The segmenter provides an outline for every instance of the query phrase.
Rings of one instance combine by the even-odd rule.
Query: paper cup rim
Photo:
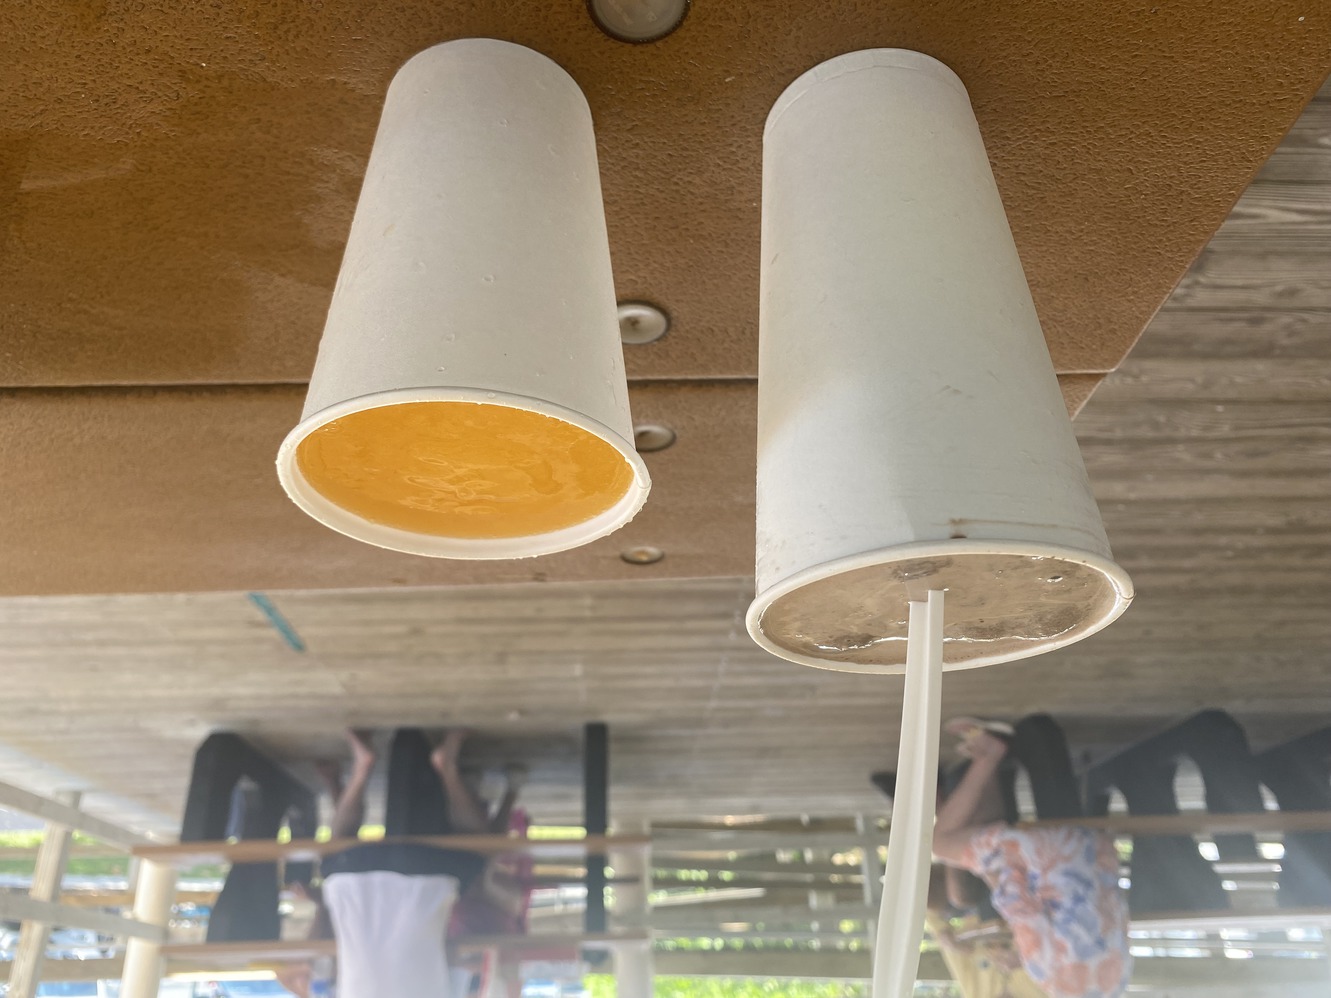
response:
[[[817,85],[848,74],[874,69],[901,70],[916,72],[929,76],[954,88],[969,102],[969,95],[962,80],[954,71],[939,59],[915,50],[899,48],[875,48],[854,51],[831,58],[811,68],[793,80],[780,95],[769,110],[764,129],[764,135],[771,130],[787,109]]]
[[[763,649],[787,661],[824,670],[864,674],[903,675],[904,665],[873,665],[822,659],[796,652],[778,644],[766,635],[761,626],[762,615],[776,600],[809,584],[849,571],[913,558],[969,554],[1009,554],[1033,557],[1053,557],[1094,569],[1107,578],[1114,590],[1115,602],[1085,628],[1040,644],[1036,649],[977,656],[961,662],[943,664],[946,672],[960,671],[1029,658],[1073,644],[1098,632],[1122,615],[1134,598],[1135,590],[1129,574],[1111,558],[1081,549],[1046,543],[1000,540],[990,541],[957,539],[942,541],[916,542],[872,550],[814,565],[790,575],[756,595],[746,614],[746,627],[752,639]]]
[[[312,518],[343,535],[385,549],[422,556],[468,560],[518,559],[550,554],[575,548],[607,535],[628,523],[642,509],[652,485],[646,464],[631,442],[599,420],[557,403],[513,393],[465,387],[398,388],[359,396],[326,406],[300,421],[287,435],[278,449],[276,462],[279,481],[289,498]],[[515,408],[554,418],[583,429],[614,447],[633,469],[634,480],[625,495],[609,509],[581,523],[545,533],[503,538],[457,538],[418,533],[374,523],[331,502],[309,484],[299,470],[296,455],[299,444],[314,430],[334,420],[356,412],[412,402],[465,402]]]

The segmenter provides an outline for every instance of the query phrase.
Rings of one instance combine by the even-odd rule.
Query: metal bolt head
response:
[[[621,559],[629,564],[638,565],[649,565],[657,563],[664,559],[665,553],[659,548],[647,545],[642,545],[627,549],[621,553]]]
[[[650,453],[663,450],[674,444],[677,438],[675,431],[665,425],[646,423],[634,425],[634,441],[636,450],[640,453]]]
[[[629,43],[646,43],[656,41],[675,31],[683,21],[689,9],[690,0],[588,0],[588,11],[599,28],[612,38]]]
[[[664,336],[669,331],[670,321],[665,312],[657,306],[644,302],[621,302],[617,311],[622,343],[630,345],[641,345],[654,342]]]

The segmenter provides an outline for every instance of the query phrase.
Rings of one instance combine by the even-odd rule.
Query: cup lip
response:
[[[806,71],[792,81],[779,96],[769,111],[764,128],[764,135],[771,130],[786,110],[817,85],[851,73],[877,69],[912,71],[929,76],[955,89],[969,102],[969,94],[957,73],[939,59],[916,50],[900,48],[874,48],[854,51],[830,58]]]
[[[480,388],[439,386],[402,388],[365,394],[331,404],[303,418],[287,435],[278,449],[276,460],[278,479],[289,498],[312,518],[343,535],[384,549],[429,557],[469,560],[517,559],[550,554],[575,548],[607,535],[625,525],[640,511],[650,492],[651,482],[646,464],[629,440],[597,419],[558,403],[520,394]],[[463,402],[498,405],[537,413],[569,423],[597,436],[614,447],[632,467],[635,480],[623,497],[607,510],[579,524],[539,534],[500,538],[455,538],[418,533],[374,523],[331,502],[311,486],[300,471],[296,457],[298,445],[310,432],[336,419],[359,411],[412,402]]]
[[[944,672],[960,671],[1029,658],[1073,644],[1102,630],[1125,612],[1136,594],[1129,574],[1109,557],[1082,549],[1049,543],[1005,540],[953,539],[949,540],[915,542],[867,551],[817,564],[793,573],[756,595],[746,614],[746,627],[752,639],[763,649],[787,661],[824,670],[863,674],[904,675],[905,665],[873,665],[821,659],[790,650],[770,639],[761,628],[761,616],[776,600],[811,583],[855,569],[887,564],[911,558],[965,554],[1011,554],[1035,557],[1053,557],[1094,569],[1106,577],[1114,588],[1115,602],[1084,628],[1029,649],[980,656],[955,663],[944,663]]]

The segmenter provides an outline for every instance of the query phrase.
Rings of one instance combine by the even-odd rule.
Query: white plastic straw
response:
[[[931,847],[936,805],[943,643],[943,591],[930,591],[927,603],[910,602],[903,712],[895,791],[873,967],[872,998],[906,998],[913,993],[917,973],[931,860]]]

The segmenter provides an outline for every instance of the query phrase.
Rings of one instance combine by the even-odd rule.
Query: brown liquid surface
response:
[[[797,654],[850,665],[897,666],[905,663],[909,601],[924,601],[929,590],[946,590],[944,663],[956,666],[980,658],[1037,653],[1045,645],[1077,636],[1110,610],[1117,599],[1115,585],[1099,570],[1059,558],[1001,554],[959,554],[916,558],[851,570],[807,585],[775,600],[762,615],[760,623],[763,634],[779,645]]]

